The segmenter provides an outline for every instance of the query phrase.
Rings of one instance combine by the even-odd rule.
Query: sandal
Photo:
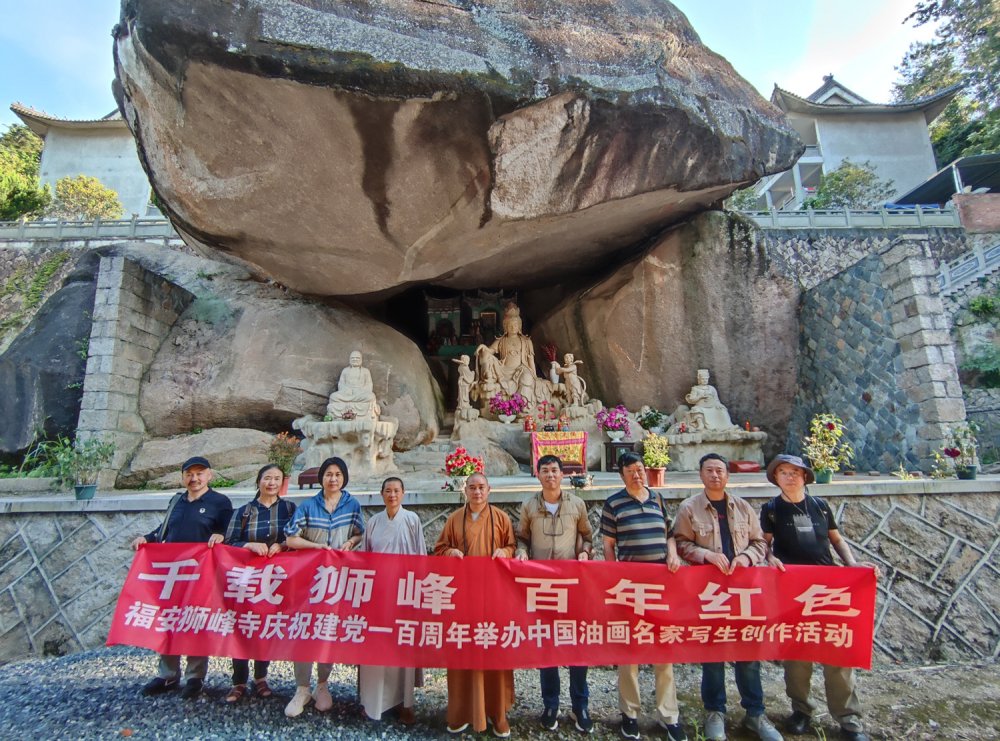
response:
[[[272,696],[273,692],[264,678],[254,680],[255,686],[255,694],[261,698],[268,698]]]
[[[246,685],[234,685],[226,696],[225,698],[225,702],[230,703],[236,703],[245,697],[248,693],[248,689]]]

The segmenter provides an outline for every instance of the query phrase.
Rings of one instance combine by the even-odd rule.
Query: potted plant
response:
[[[663,431],[667,416],[666,414],[652,407],[644,406],[636,416],[637,422],[643,429],[659,433]]]
[[[521,394],[515,393],[508,398],[501,393],[498,393],[490,398],[489,405],[490,412],[497,416],[504,423],[512,423],[516,416],[528,408],[528,402]]]
[[[445,457],[445,471],[451,479],[442,488],[447,491],[453,491],[464,492],[465,481],[472,473],[485,473],[485,466],[483,458],[472,455],[465,448],[461,446]]]
[[[643,441],[643,460],[647,475],[647,482],[650,487],[662,487],[665,483],[665,468],[670,463],[669,444],[665,437],[651,432]]]
[[[960,479],[973,480],[977,478],[978,464],[977,454],[978,444],[976,434],[979,428],[975,423],[972,422],[955,427],[951,429],[949,445],[942,452],[952,460],[956,476]]]
[[[854,454],[852,446],[843,438],[844,432],[843,421],[836,415],[829,413],[822,413],[814,416],[810,423],[810,433],[803,441],[803,451],[815,470],[816,483],[829,483],[834,473],[850,462]]]
[[[610,408],[603,408],[595,415],[596,423],[608,436],[611,440],[616,441],[630,435],[630,428],[627,408],[623,405],[617,405],[616,407]]]
[[[73,485],[76,499],[81,500],[93,499],[96,491],[97,479],[100,472],[111,459],[115,451],[115,445],[100,438],[94,437],[72,442],[69,438],[61,436],[46,444],[48,458],[53,463],[58,483],[63,486]]]
[[[281,468],[284,478],[279,496],[287,494],[292,467],[296,458],[301,453],[300,440],[296,437],[286,432],[282,432],[274,436],[269,446],[268,460]]]

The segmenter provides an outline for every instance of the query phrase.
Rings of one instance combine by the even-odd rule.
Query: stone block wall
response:
[[[800,317],[799,383],[787,441],[788,450],[799,452],[812,415],[823,412],[834,412],[846,422],[847,436],[856,451],[855,466],[860,470],[894,471],[898,466],[930,468],[932,451],[943,445],[949,425],[966,418],[946,317],[936,288],[937,267],[926,238],[902,237],[803,294]]]
[[[138,409],[140,383],[159,347],[170,331],[176,320],[193,298],[189,292],[121,256],[102,257],[98,279],[84,388],[77,434],[83,437],[102,437],[115,443],[116,451],[110,467],[101,473],[101,487],[113,487],[118,473],[144,438],[145,426]]]
[[[959,482],[952,480],[845,484],[813,488],[830,503],[844,536],[849,540],[858,559],[877,562],[882,570],[876,609],[875,658],[920,663],[930,660],[989,660],[1000,656],[1000,568],[995,555],[1000,547],[1000,497],[994,481]],[[12,513],[9,501],[0,512],[0,663],[30,655],[65,653],[98,647],[104,644],[119,591],[132,559],[129,540],[158,526],[169,498],[165,495],[132,496],[126,499],[98,499],[91,502],[37,502]],[[428,545],[434,544],[447,517],[457,506],[456,494],[425,495],[407,506],[421,516]],[[603,502],[613,489],[582,491],[596,534]],[[494,491],[493,499],[515,519],[525,493]],[[775,492],[769,485],[743,487],[740,492],[756,509]],[[670,513],[693,491],[680,488],[662,490]],[[366,518],[380,510],[376,495],[361,495]],[[245,497],[233,497],[235,505],[246,501]],[[295,494],[290,498],[301,501],[306,495]]]

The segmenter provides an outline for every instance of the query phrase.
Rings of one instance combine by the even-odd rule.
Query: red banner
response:
[[[148,544],[138,550],[116,609],[107,643],[141,646],[163,653],[377,665],[493,669],[578,665],[794,659],[865,668],[871,664],[875,594],[875,572],[867,568],[788,566],[785,574],[773,568],[743,568],[727,577],[711,566],[683,567],[675,574],[656,564],[431,557],[315,550],[284,553],[268,559],[238,548],[192,544]]]

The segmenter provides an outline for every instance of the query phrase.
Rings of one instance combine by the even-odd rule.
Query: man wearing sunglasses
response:
[[[563,469],[561,459],[553,455],[544,455],[537,462],[537,477],[543,489],[522,503],[516,533],[518,545],[516,557],[522,560],[532,559],[539,560],[566,559],[589,560],[592,552],[592,531],[585,504],[577,495],[562,491]],[[572,708],[570,718],[579,732],[590,733],[593,727],[588,708],[587,666],[572,666],[568,667]],[[540,683],[544,710],[539,720],[543,728],[552,731],[557,730],[560,690],[559,667],[540,668]]]

